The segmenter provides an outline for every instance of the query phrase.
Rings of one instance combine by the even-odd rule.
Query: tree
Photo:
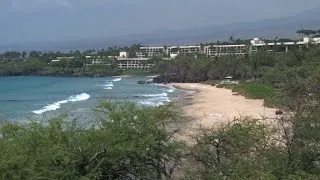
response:
[[[38,51],[31,51],[29,54],[29,58],[38,59],[40,58],[42,53]]]
[[[232,35],[230,36],[228,41],[231,43],[234,43],[235,41],[233,36]]]
[[[214,130],[212,129],[201,128],[201,135],[196,138],[196,144],[191,152],[195,160],[201,168],[191,173],[200,176],[200,179],[276,179],[272,173],[275,167],[271,164],[272,162],[264,158],[264,152],[262,152],[262,148],[267,145],[268,131],[264,125],[259,123],[257,120],[243,119],[235,120]]]
[[[15,61],[20,60],[21,56],[20,52],[12,51],[6,51],[8,52],[4,52],[3,55],[3,59],[13,61],[11,60]]]
[[[317,33],[317,31],[316,30],[306,29],[301,29],[296,32],[299,34],[300,37],[301,34],[305,36],[306,36],[310,37],[308,36],[313,35]]]

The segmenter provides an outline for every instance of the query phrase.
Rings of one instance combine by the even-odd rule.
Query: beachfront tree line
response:
[[[108,58],[108,56],[118,56],[120,51],[125,51],[129,52],[131,56],[134,56],[136,51],[140,50],[141,44],[135,44],[129,47],[128,46],[120,47],[116,46],[107,48],[108,49],[94,50],[78,51],[62,52],[58,51],[54,52],[50,52],[32,51],[28,53],[23,51],[23,52],[10,51],[2,53],[0,53],[0,76],[30,75],[64,76],[98,76],[119,75],[123,72],[117,69],[117,62],[112,58]],[[98,65],[84,66],[87,64],[91,64],[91,60],[87,60],[85,56],[92,56],[93,58],[102,59],[104,65]],[[50,62],[59,57],[75,57],[71,59],[66,58],[59,59],[59,62]]]
[[[118,56],[120,51],[125,51],[130,53],[133,58],[135,54],[142,46],[141,44],[134,44],[130,46],[122,46],[124,47],[117,46],[109,47],[105,49],[98,49],[100,50],[92,49],[88,50],[80,51],[79,50],[66,52],[54,51],[49,51],[45,52],[39,51],[32,51],[28,53],[24,51],[21,52],[17,51],[9,51],[1,53],[0,54],[0,61],[24,61],[30,59],[38,59],[47,63],[49,63],[52,59],[56,59],[58,57],[70,57],[72,56],[83,60],[86,55],[101,56]]]
[[[228,76],[232,76],[236,79],[240,80],[257,79],[261,79],[264,77],[265,80],[273,84],[282,82],[281,75],[293,68],[302,67],[309,68],[310,65],[319,63],[315,57],[319,52],[319,48],[315,47],[305,48],[307,47],[298,47],[300,48],[295,48],[288,52],[284,52],[274,53],[267,50],[261,50],[255,53],[248,54],[241,56],[233,56],[235,55],[216,57],[211,58],[201,55],[196,58],[189,56],[179,56],[175,59],[170,61],[163,61],[157,64],[155,71],[163,75],[162,77],[159,77],[159,81],[176,82],[198,82],[210,80],[221,80]],[[277,79],[271,79],[271,75],[275,73],[281,76]]]

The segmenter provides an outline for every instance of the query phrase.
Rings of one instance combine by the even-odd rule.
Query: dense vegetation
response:
[[[131,103],[118,103],[103,103],[97,110],[99,115],[93,123],[87,127],[79,127],[77,122],[73,122],[66,121],[63,117],[40,123],[35,121],[25,125],[7,123],[3,123],[0,128],[1,137],[0,142],[0,179],[155,179],[170,178],[175,167],[179,163],[183,144],[172,140],[172,136],[176,131],[170,131],[166,129],[168,124],[173,122],[176,118],[174,113],[166,107],[141,109]]]
[[[0,54],[0,76],[17,76],[21,75],[50,76],[102,76],[121,75],[129,73],[133,75],[150,74],[153,73],[145,70],[139,70],[127,72],[118,69],[117,62],[112,56],[118,56],[120,51],[127,51],[131,56],[135,55],[135,52],[138,51],[141,45],[140,44],[136,44],[129,47],[110,47],[106,49],[102,49],[97,51],[93,50],[89,50],[81,52],[79,51],[73,51],[66,53],[58,52],[47,52],[33,51],[29,53],[23,52],[17,52],[13,51],[7,52]],[[91,60],[86,59],[86,56],[90,56],[94,59],[101,59],[102,63],[98,65],[91,65]],[[60,56],[59,62],[51,62],[58,58]]]
[[[288,52],[278,52],[276,53],[265,50],[261,50],[256,53],[253,53],[241,56],[235,56],[235,55],[210,58],[200,54],[196,59],[192,56],[179,56],[175,59],[170,61],[165,61],[157,63],[156,71],[164,75],[159,80],[170,82],[200,82],[210,80],[222,80],[227,76],[233,76],[233,78],[238,80],[259,79],[263,78],[266,82],[275,84],[285,80],[285,77],[283,77],[286,73],[298,68],[305,68],[313,71],[319,64],[317,57],[320,53],[320,49],[316,47],[306,48],[299,48],[292,49]],[[272,77],[279,74],[278,78]]]

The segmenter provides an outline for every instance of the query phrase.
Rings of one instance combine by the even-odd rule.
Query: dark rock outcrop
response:
[[[186,75],[178,74],[170,74],[168,75],[161,75],[154,78],[153,77],[153,82],[156,83],[195,83],[202,82],[207,80],[207,78],[192,78]]]

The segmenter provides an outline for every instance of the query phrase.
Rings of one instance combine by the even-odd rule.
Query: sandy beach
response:
[[[196,132],[199,132],[199,127],[209,128],[213,128],[218,126],[222,124],[228,123],[236,118],[241,118],[250,117],[258,119],[264,119],[264,121],[268,121],[268,118],[275,118],[275,113],[276,109],[264,107],[263,100],[246,99],[246,98],[242,96],[236,95],[229,89],[217,88],[213,86],[195,83],[172,83],[171,85],[177,88],[192,90],[196,90],[196,93],[189,95],[188,99],[183,101],[185,105],[181,106],[182,112],[182,116],[188,118],[188,121],[181,130],[180,134],[180,138],[184,138],[181,140],[186,140],[187,136],[191,135],[195,135]]]

